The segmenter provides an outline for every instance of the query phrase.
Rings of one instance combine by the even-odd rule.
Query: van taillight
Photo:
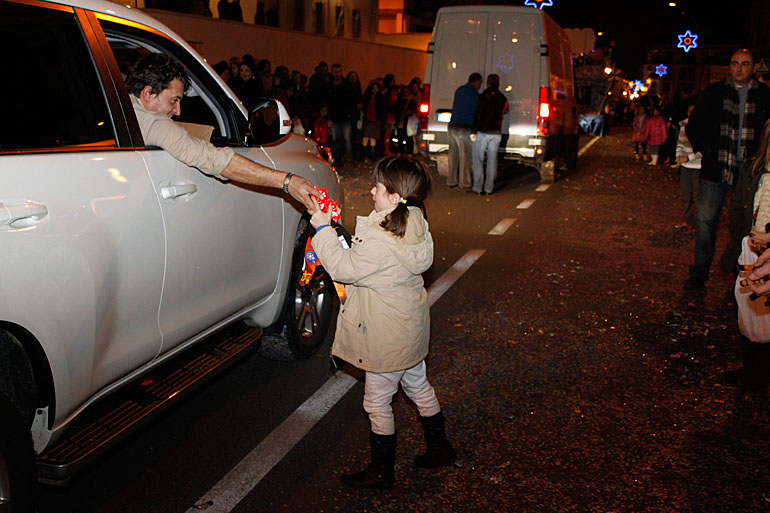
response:
[[[540,88],[540,95],[538,115],[538,134],[543,136],[548,135],[550,111],[549,97],[550,90],[547,88]]]
[[[428,124],[430,109],[430,85],[424,83],[422,93],[421,102],[419,106],[419,111],[418,116],[420,125],[420,129],[424,130],[428,128]]]

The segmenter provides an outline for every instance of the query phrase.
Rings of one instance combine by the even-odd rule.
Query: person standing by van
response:
[[[467,83],[457,88],[454,94],[451,117],[448,127],[449,144],[447,186],[451,188],[458,187],[462,189],[467,189],[471,187],[472,149],[472,143],[470,136],[476,106],[479,96],[478,90],[482,83],[482,76],[474,71],[469,77]]]
[[[503,115],[508,112],[509,106],[506,98],[499,90],[499,75],[490,73],[487,78],[487,87],[478,100],[474,114],[470,137],[473,142],[472,152],[473,170],[472,190],[478,194],[492,194],[497,172],[497,154],[501,139]],[[483,167],[485,155],[486,153],[486,175]]]

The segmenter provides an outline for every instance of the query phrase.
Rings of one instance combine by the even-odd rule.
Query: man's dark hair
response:
[[[731,57],[737,53],[743,53],[747,54],[751,57],[752,63],[756,63],[756,58],[754,54],[754,52],[747,48],[738,48],[732,52]]]
[[[500,80],[498,75],[496,74],[490,74],[487,78],[487,87],[493,89],[498,89]]]
[[[219,75],[220,75],[225,71],[229,70],[230,68],[227,62],[223,61],[220,61],[214,65],[213,68],[217,73]]]
[[[157,54],[153,53],[145,56],[138,60],[131,68],[126,79],[126,85],[130,93],[138,97],[143,89],[149,85],[151,88],[151,94],[158,94],[169,86],[172,80],[176,79],[182,82],[185,91],[190,87],[190,80],[183,66],[169,56],[164,54]]]
[[[468,79],[469,84],[470,82],[481,81],[482,79],[482,75],[476,72],[472,73],[471,73]]]

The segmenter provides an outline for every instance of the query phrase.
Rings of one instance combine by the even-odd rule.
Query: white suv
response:
[[[143,13],[105,1],[0,0],[0,47],[5,48],[4,77],[0,82],[0,419],[0,512],[31,511],[38,480],[61,482],[161,409],[170,397],[178,397],[261,342],[262,326],[283,328],[292,351],[300,357],[314,353],[333,330],[337,299],[332,282],[320,267],[308,284],[301,280],[309,224],[301,209],[278,191],[221,182],[183,164],[159,148],[145,146],[123,79],[129,67],[141,56],[151,52],[167,53],[184,65],[193,83],[182,103],[182,121],[207,126],[212,144],[233,147],[235,151],[268,167],[300,175],[328,190],[331,199],[343,200],[338,177],[311,141],[288,133],[291,124],[281,104],[268,99],[251,117],[214,71],[179,36]]]

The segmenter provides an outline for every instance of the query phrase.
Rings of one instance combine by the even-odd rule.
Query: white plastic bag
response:
[[[738,323],[740,332],[753,342],[761,343],[770,342],[770,306],[767,306],[767,301],[770,297],[760,297],[754,300],[750,299],[752,292],[748,285],[742,286],[740,281],[747,280],[750,272],[746,271],[741,271],[736,279],[735,288],[735,295],[738,308]],[[750,247],[750,236],[745,236],[742,242],[742,250],[738,261],[739,265],[753,265],[759,257]]]
[[[412,114],[407,120],[406,126],[406,130],[407,136],[411,137],[416,135],[419,130],[419,120],[416,115]]]

